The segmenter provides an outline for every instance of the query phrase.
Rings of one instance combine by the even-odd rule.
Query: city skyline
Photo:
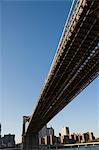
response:
[[[3,125],[3,134],[7,132],[8,133],[10,132],[16,134],[16,139],[18,142],[21,138],[22,130],[22,117],[25,115],[31,115],[33,111],[33,106],[35,107],[36,100],[40,92],[56,51],[57,46],[68,14],[71,2],[72,1],[52,2],[32,2],[34,1],[28,2],[24,2],[18,1],[20,2],[3,1],[5,2],[0,2],[2,9],[1,17],[2,23],[2,40],[0,44],[2,49],[1,48],[2,63],[0,79],[0,88],[1,96],[0,100],[1,112],[0,121]],[[58,134],[59,126],[64,126],[64,124],[68,124],[71,129],[80,131],[81,130],[93,130],[96,136],[99,136],[99,118],[98,120],[99,112],[98,108],[99,104],[99,100],[98,102],[99,96],[98,92],[99,84],[98,86],[99,80],[96,79],[79,95],[56,116],[48,124],[56,127],[56,132]]]
[[[90,143],[94,142],[92,143],[97,142],[95,143],[99,142],[99,138],[97,138],[95,137],[93,132],[86,131],[88,132],[85,133],[81,133],[83,134],[79,133],[80,134],[76,133],[71,133],[69,129],[69,127],[66,127],[62,128],[61,133],[59,133],[57,137],[55,134],[54,129],[53,127],[48,128],[50,127],[46,127],[48,126],[46,125],[40,130],[39,135],[39,144],[42,145],[42,144],[46,145],[50,145],[65,144],[70,144],[85,143]]]
[[[68,126],[62,128],[60,133],[58,133],[57,137],[54,131],[56,130],[52,127],[47,127],[47,125],[46,125],[40,130],[39,135],[39,144],[44,144],[46,145],[47,143],[47,146],[50,141],[51,143],[49,144],[54,145],[56,140],[56,144],[66,144],[66,143],[68,144],[82,143],[95,142],[99,142],[99,137],[95,137],[93,132],[91,131],[84,132],[80,133],[76,132],[78,133],[71,132],[69,127],[66,127]],[[9,144],[8,145],[10,144],[9,141],[10,140],[12,144],[10,145],[16,146],[14,145],[18,143],[15,140],[15,135],[10,133],[9,134],[5,134],[4,137],[2,136],[1,131],[1,124],[0,122],[0,143],[2,143],[1,141],[5,141],[3,142],[7,144],[5,145]],[[2,147],[3,145],[1,144],[0,146]],[[63,142],[67,142],[65,143]]]

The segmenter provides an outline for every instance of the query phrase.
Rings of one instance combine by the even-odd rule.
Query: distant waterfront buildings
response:
[[[62,132],[58,134],[60,135],[56,136],[55,137],[54,129],[52,127],[48,128],[47,129],[47,125],[45,125],[41,130],[39,133],[39,144],[42,145],[42,144],[45,145],[53,145],[51,146],[59,144],[65,145],[63,144],[69,144],[82,143],[95,142],[99,141],[99,138],[95,139],[95,137],[93,133],[94,132],[87,132],[82,134],[78,134],[74,133],[71,134],[69,130],[69,127],[66,127],[62,128]],[[10,134],[4,135],[4,137],[1,136],[1,123],[0,126],[0,148],[8,148],[12,147],[14,148],[15,146],[18,147],[16,148],[21,147],[21,143],[16,145],[15,145],[15,139],[15,135]]]
[[[66,135],[62,136],[61,137],[62,141],[61,139],[61,144],[65,144],[78,143],[84,143],[91,142],[95,140],[95,136],[94,136],[93,132],[88,132],[86,133],[80,134],[76,134],[74,133],[70,135],[69,136],[65,134]]]
[[[95,135],[94,137],[93,132],[86,132],[88,133],[83,133],[82,136],[82,141],[80,142],[88,142],[96,140],[95,139]]]
[[[15,147],[15,135],[9,134],[8,135],[4,135],[4,137],[1,137],[0,140],[0,148],[11,148]]]
[[[1,123],[0,126],[0,148],[14,148],[15,146],[15,135],[14,134],[10,134],[4,135],[2,138],[1,133]]]
[[[39,144],[51,145],[58,144],[69,144],[80,143],[84,143],[91,142],[95,141],[95,137],[93,133],[94,132],[89,132],[81,134],[78,134],[74,133],[70,134],[69,127],[66,127],[62,128],[62,132],[58,134],[60,135],[58,137],[54,135],[54,130],[51,126],[51,128],[47,128],[47,126],[46,127],[45,125],[39,133]]]

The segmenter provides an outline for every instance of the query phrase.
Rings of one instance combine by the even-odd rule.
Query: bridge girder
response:
[[[78,0],[78,2],[72,15],[68,25],[65,30],[61,41],[58,47],[58,50],[50,70],[46,81],[42,90],[35,109],[29,123],[26,134],[34,133],[37,132],[49,121],[60,111],[72,100],[87,86],[97,77],[97,74],[99,70],[99,37],[99,15],[97,9],[98,11],[98,1],[96,0],[91,1],[87,0]]]

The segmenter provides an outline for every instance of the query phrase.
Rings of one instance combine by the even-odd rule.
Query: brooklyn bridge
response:
[[[99,4],[98,0],[78,0],[75,5],[74,1],[73,1],[64,28],[54,59],[51,66],[47,77],[42,89],[35,107],[35,109],[32,115],[29,119],[27,118],[29,122],[29,124],[26,130],[25,129],[25,123],[24,121],[23,128],[23,135],[22,139],[23,143],[23,149],[26,150],[32,149],[36,146],[37,148],[38,142],[38,133],[42,128],[45,124],[46,124],[58,113],[67,105],[83,90],[98,76],[99,66],[99,30],[98,32],[99,26]]]

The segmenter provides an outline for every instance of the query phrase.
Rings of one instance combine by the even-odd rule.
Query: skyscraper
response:
[[[66,127],[62,128],[62,136],[66,135],[69,136],[69,127]]]
[[[93,132],[88,132],[89,136],[89,141],[91,141],[95,140],[95,138]]]

